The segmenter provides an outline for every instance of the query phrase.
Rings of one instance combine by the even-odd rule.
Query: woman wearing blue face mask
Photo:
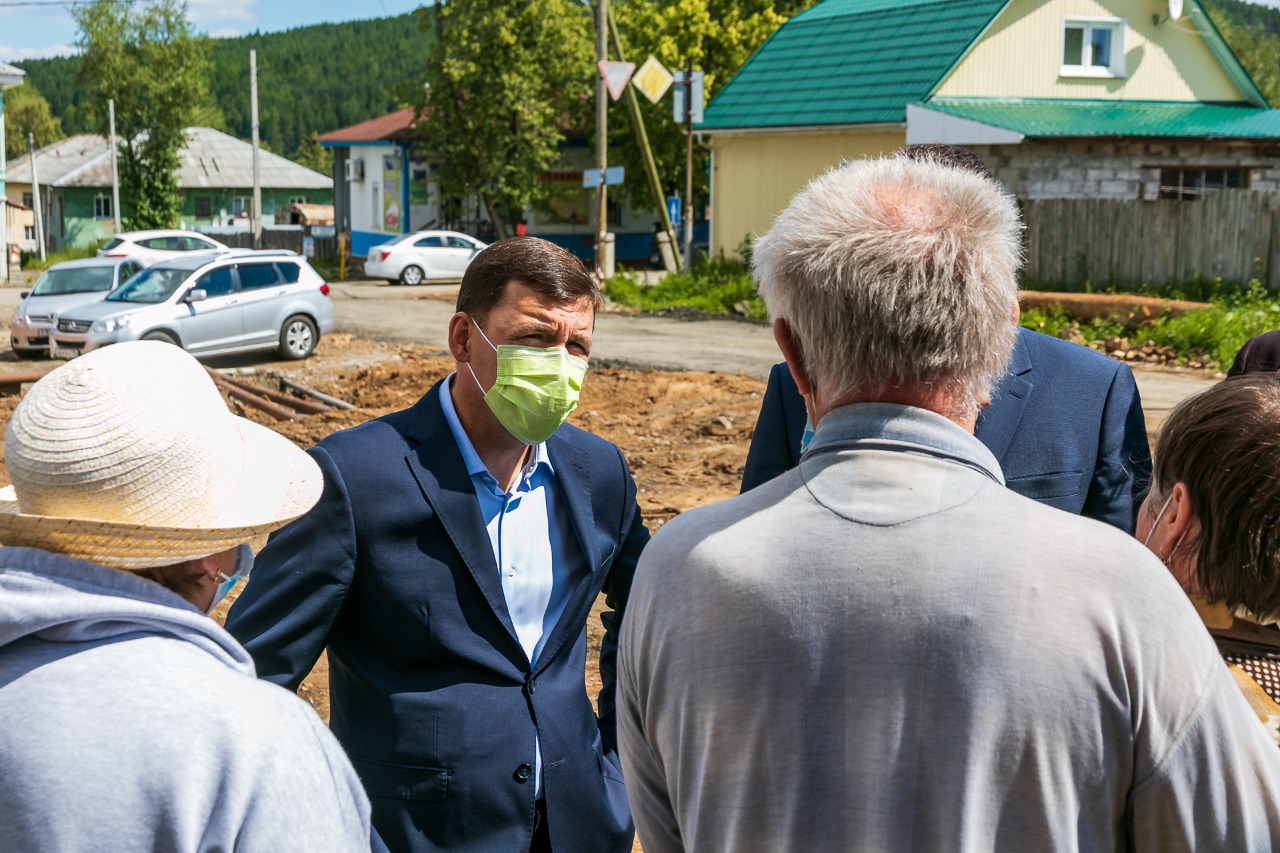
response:
[[[93,850],[369,850],[369,802],[341,747],[308,706],[284,690],[256,679],[252,658],[207,614],[253,563],[248,543],[308,511],[324,486],[317,464],[280,435],[233,415],[202,366],[177,347],[155,342],[118,343],[76,358],[36,383],[16,409],[5,434],[4,459],[13,485],[0,491],[0,736],[0,846],[7,852]]]
[[[1280,379],[1270,373],[1231,378],[1180,404],[1165,421],[1156,444],[1152,488],[1138,515],[1136,536],[1163,561],[1191,599],[1254,711],[1280,743]]]

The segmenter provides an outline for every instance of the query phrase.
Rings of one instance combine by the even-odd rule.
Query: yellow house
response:
[[[793,195],[811,179],[847,159],[882,156],[910,143],[941,142],[962,145],[978,154],[1020,198],[1196,199],[1225,187],[1280,191],[1280,110],[1272,110],[1196,0],[826,0],[782,25],[709,105],[701,131],[712,138],[712,248],[728,253],[768,228]]]

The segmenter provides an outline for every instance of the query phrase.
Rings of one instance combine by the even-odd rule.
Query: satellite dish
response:
[[[1183,14],[1184,8],[1183,0],[1168,0],[1168,18],[1174,20],[1179,20]]]

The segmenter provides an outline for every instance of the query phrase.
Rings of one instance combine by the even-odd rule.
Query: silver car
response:
[[[275,348],[283,359],[302,359],[312,354],[321,334],[330,332],[334,324],[334,310],[327,285],[303,257],[291,252],[241,250],[215,257],[200,255],[171,260],[148,267],[102,301],[60,313],[50,337],[51,354],[57,358],[70,358],[116,342],[136,340],[158,340],[178,345],[200,357]]]
[[[11,347],[20,358],[47,355],[49,351],[49,335],[56,314],[85,304],[98,301],[127,281],[144,267],[143,262],[132,258],[91,258],[54,264],[40,276],[31,290],[22,294],[22,301],[11,318]]]

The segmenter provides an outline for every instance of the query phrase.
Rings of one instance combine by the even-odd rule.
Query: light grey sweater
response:
[[[737,498],[680,515],[658,532],[641,558],[622,631],[618,690],[620,749],[635,822],[646,853],[737,851],[1269,851],[1280,849],[1280,754],[1245,704],[1190,603],[1164,567],[1138,542],[1108,526],[1043,506],[1004,488],[996,461],[979,442],[936,414],[900,406],[864,405],[843,408],[825,416],[800,467]]]
[[[32,549],[0,549],[0,846],[6,853],[88,851],[353,851],[370,849],[369,801],[341,748],[309,707],[285,690],[256,679],[249,654],[215,622],[163,587],[140,577]]]

